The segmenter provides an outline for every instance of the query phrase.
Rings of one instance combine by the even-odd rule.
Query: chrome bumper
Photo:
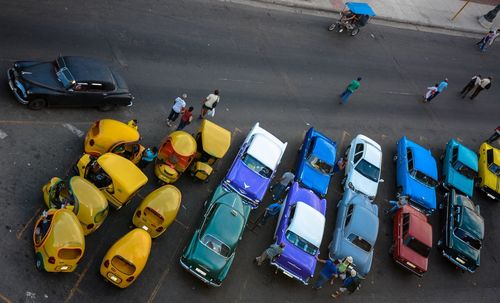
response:
[[[9,68],[7,72],[8,83],[11,90],[18,101],[22,104],[26,105],[30,102],[29,101],[24,99],[21,95],[19,95],[18,89],[15,78],[13,78],[13,76],[15,72],[13,68]]]

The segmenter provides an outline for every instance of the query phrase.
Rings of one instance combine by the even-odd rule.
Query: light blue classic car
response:
[[[350,256],[353,258],[356,270],[360,275],[365,276],[369,273],[372,263],[375,243],[378,235],[379,224],[378,213],[378,206],[372,202],[366,195],[360,193],[356,193],[351,190],[347,189],[344,193],[342,200],[338,203],[338,207],[336,224],[332,241],[329,246],[329,258],[333,260],[340,259]]]
[[[448,189],[454,188],[464,194],[470,197],[473,197],[474,180],[477,176],[478,170],[478,157],[476,153],[452,138],[446,145],[445,153],[441,156],[441,160],[443,160],[443,176],[442,178],[444,187]]]

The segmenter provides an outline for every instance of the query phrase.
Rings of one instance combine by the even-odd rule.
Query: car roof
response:
[[[322,239],[325,225],[325,216],[315,209],[309,205],[303,202],[299,201],[296,205],[294,216],[290,225],[288,229],[297,235],[319,248],[321,244]]]
[[[365,146],[364,156],[363,158],[370,163],[374,164],[380,168],[381,160],[382,162],[382,152],[370,143],[367,143]]]
[[[403,213],[408,213],[410,216],[410,225],[409,234],[411,235],[421,242],[429,247],[432,247],[432,226],[428,223],[427,218],[425,215],[410,205],[405,205],[402,209]]]
[[[275,141],[271,139],[267,136],[261,133],[256,133],[247,151],[247,153],[259,161],[272,170],[275,170],[280,160],[283,151],[279,145]]]
[[[466,165],[477,172],[478,170],[478,157],[476,153],[470,149],[453,139],[452,138],[452,143],[458,147],[458,161]]]
[[[115,81],[113,75],[109,67],[101,61],[92,58],[76,56],[64,56],[60,58],[62,58],[66,66],[74,77],[76,81],[92,81],[112,84],[114,87]]]
[[[414,167],[419,171],[437,180],[438,179],[437,166],[436,162],[430,151],[422,146],[410,140],[405,137],[403,137],[407,147],[410,148],[413,154]]]
[[[484,239],[484,221],[482,217],[476,212],[475,207],[472,201],[468,197],[464,195],[456,194],[455,197],[455,203],[458,205],[463,206],[462,209],[461,219],[459,225],[460,228],[468,232],[472,235],[479,239]]]
[[[241,231],[244,227],[245,223],[245,219],[241,213],[233,208],[229,205],[225,203],[217,203],[213,207],[217,207],[210,221],[207,226],[205,234],[209,234],[215,237],[229,246],[233,249],[237,243],[238,243]]]
[[[313,150],[313,154],[317,156],[322,160],[328,164],[333,165],[335,164],[336,151],[336,147],[334,142],[330,140],[326,140],[324,137],[320,136],[316,136],[315,139]]]
[[[496,148],[495,147],[491,145],[486,142],[485,142],[481,145],[480,149],[486,148],[484,149],[488,150],[493,149],[493,158],[494,156],[493,163],[500,165],[500,149]]]
[[[377,214],[375,214],[373,209],[369,209],[365,203],[366,202],[361,203],[361,199],[369,199],[362,194],[357,194],[350,200],[354,205],[352,216],[348,225],[346,229],[346,234],[354,233],[359,236],[368,241],[372,245],[375,243],[378,233],[379,220]],[[369,200],[367,202],[370,203]]]

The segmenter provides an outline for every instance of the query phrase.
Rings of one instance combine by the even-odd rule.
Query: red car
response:
[[[428,265],[428,258],[432,245],[432,226],[428,223],[426,215],[409,205],[405,205],[394,214],[393,220],[393,235],[394,239],[390,252],[396,262],[408,270],[420,277],[427,271]]]

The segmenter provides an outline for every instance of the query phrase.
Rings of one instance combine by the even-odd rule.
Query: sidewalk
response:
[[[430,27],[455,31],[470,33],[484,34],[489,30],[479,25],[478,18],[494,8],[494,6],[473,2],[469,2],[459,15],[452,22],[451,18],[462,8],[466,1],[452,0],[353,0],[370,4],[377,14],[377,19],[420,26]],[[344,1],[340,0],[247,0],[250,2],[258,2],[279,5],[288,7],[315,10],[327,12],[336,12],[340,10],[344,7]],[[494,21],[493,28],[500,28],[500,12]],[[488,2],[493,3],[494,1],[475,0],[479,2]]]

